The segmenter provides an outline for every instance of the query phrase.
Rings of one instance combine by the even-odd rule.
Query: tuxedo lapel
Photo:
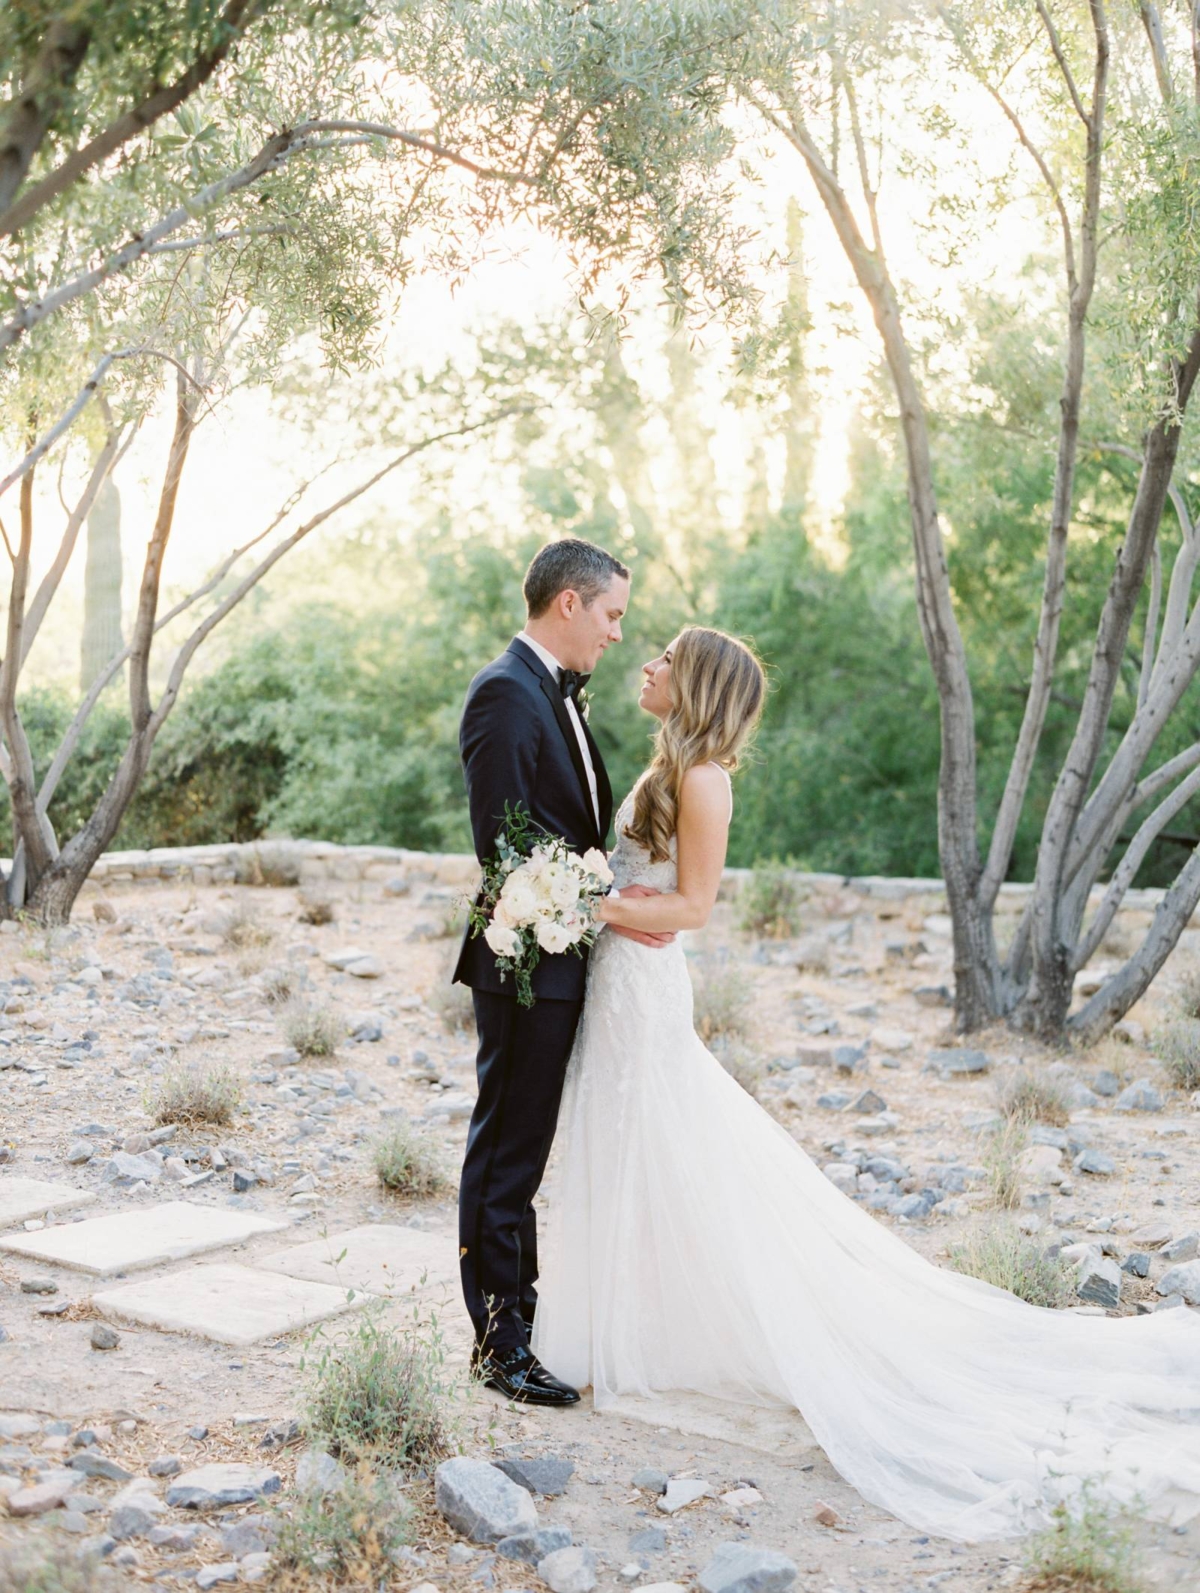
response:
[[[580,784],[587,814],[595,830],[596,820],[587,770],[577,736],[558,684],[535,654],[515,637],[508,649],[535,671],[541,689],[552,709],[566,742],[567,749]],[[599,793],[602,764],[589,738]],[[603,845],[603,837],[597,834],[597,845]],[[601,801],[602,817],[604,809]]]

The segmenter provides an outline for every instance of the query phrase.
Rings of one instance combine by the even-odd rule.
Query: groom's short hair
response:
[[[523,589],[529,618],[536,618],[546,611],[560,593],[569,589],[578,593],[586,607],[617,578],[629,578],[629,568],[602,548],[583,539],[564,538],[544,546],[533,558],[524,576]]]

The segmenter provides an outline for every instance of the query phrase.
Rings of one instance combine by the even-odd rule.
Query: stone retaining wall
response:
[[[470,854],[425,852],[395,847],[340,845],[323,841],[281,840],[104,853],[92,872],[88,889],[102,891],[106,885],[186,881],[201,885],[240,883],[287,883],[289,878],[304,884],[385,880],[401,875],[411,881],[463,888],[472,888],[478,877],[478,865]],[[832,898],[857,895],[877,902],[918,900],[927,912],[946,911],[945,889],[941,880],[882,876],[849,877],[831,873],[796,872],[791,875],[798,885],[813,895]],[[1152,912],[1163,898],[1162,889],[1128,891],[1122,908],[1127,911]],[[1001,886],[999,911],[1020,911],[1031,891],[1029,884],[1012,883]],[[735,896],[752,871],[729,867],[724,873],[722,896]],[[1104,887],[1095,888],[1092,899],[1098,900]]]

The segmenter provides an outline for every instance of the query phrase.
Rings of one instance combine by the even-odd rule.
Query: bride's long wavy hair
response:
[[[683,777],[692,766],[712,761],[733,773],[762,712],[767,682],[761,662],[747,643],[718,630],[690,625],[681,631],[672,651],[669,688],[672,705],[657,734],[652,762],[635,790],[632,816],[625,833],[649,851],[653,862],[666,861],[677,821],[678,801]]]

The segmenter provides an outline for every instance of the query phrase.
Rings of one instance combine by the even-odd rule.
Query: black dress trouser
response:
[[[542,1181],[554,1136],[567,1065],[583,1001],[538,998],[532,1008],[521,1007],[515,996],[472,990],[478,1037],[477,1067],[479,1094],[471,1121],[461,1177],[459,1206],[460,1266],[464,1296],[478,1342],[498,1351],[526,1344],[536,1302],[537,1258],[536,1221],[532,1202]]]

